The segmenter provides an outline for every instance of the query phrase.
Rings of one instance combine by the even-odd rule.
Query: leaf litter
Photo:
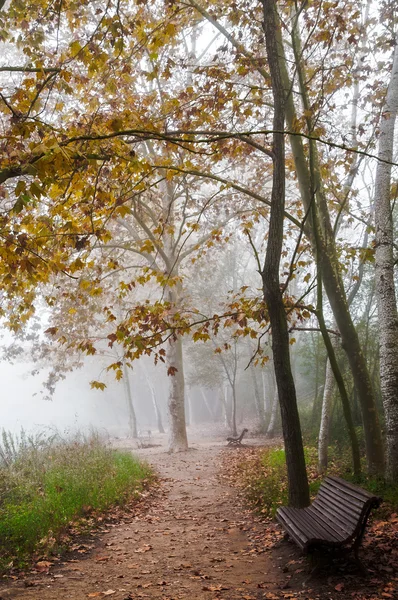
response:
[[[293,544],[285,540],[279,525],[254,513],[245,505],[239,485],[239,463],[247,456],[251,461],[258,448],[220,449],[220,444],[208,442],[185,454],[167,455],[164,447],[137,452],[154,465],[161,477],[161,485],[126,509],[115,508],[112,514],[103,520],[95,534],[90,534],[90,540],[78,540],[82,533],[76,528],[76,542],[71,544],[72,552],[62,559],[55,557],[38,557],[30,572],[12,574],[0,584],[0,599],[48,600],[110,597],[116,600],[142,600],[146,598],[164,600],[284,600],[300,598],[304,600],[378,600],[382,598],[398,599],[398,516],[394,515],[382,521],[374,519],[367,531],[360,555],[370,572],[369,578],[362,579],[351,561],[334,565],[307,582],[312,565]]]

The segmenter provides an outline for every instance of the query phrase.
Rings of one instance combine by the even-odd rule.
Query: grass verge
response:
[[[44,552],[57,549],[67,528],[78,519],[97,512],[101,513],[116,505],[123,505],[134,496],[138,497],[153,476],[149,466],[141,462],[129,453],[123,453],[109,449],[97,435],[86,437],[80,435],[68,440],[62,440],[59,436],[28,438],[24,435],[18,440],[3,431],[0,453],[0,571],[23,566],[36,551]]]
[[[229,476],[240,489],[250,505],[263,515],[267,517],[273,517],[278,507],[288,504],[288,496],[287,473],[284,449],[271,447],[270,448],[254,449],[247,452],[237,462],[231,461],[224,466]],[[385,484],[382,480],[363,477],[360,482],[354,481],[350,466],[350,454],[341,450],[337,451],[331,447],[329,451],[329,458],[328,475],[336,475],[361,486],[376,495],[380,495],[384,501],[381,509],[387,514],[398,511],[398,485],[393,486]],[[305,447],[305,455],[311,498],[315,496],[325,476],[319,474],[317,468],[317,449],[313,447]]]

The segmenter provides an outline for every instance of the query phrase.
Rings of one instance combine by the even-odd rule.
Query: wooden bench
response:
[[[309,507],[301,509],[286,507],[282,507],[277,510],[276,518],[288,534],[301,549],[305,553],[318,549],[333,548],[346,548],[354,550],[356,563],[363,571],[363,567],[358,558],[358,550],[363,537],[369,515],[372,509],[378,507],[382,501],[382,499],[340,478],[331,476],[325,478],[314,501]]]
[[[241,446],[242,444],[242,440],[246,432],[248,432],[248,429],[244,428],[242,432],[239,437],[229,437],[227,438],[228,446]]]

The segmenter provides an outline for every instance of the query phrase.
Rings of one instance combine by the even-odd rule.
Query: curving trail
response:
[[[105,526],[100,536],[94,534],[92,541],[77,548],[73,558],[44,567],[45,573],[34,571],[23,580],[0,584],[0,600],[20,599],[33,600],[84,600],[88,598],[110,598],[114,600],[158,599],[169,600],[223,599],[228,600],[249,600],[280,597],[281,568],[276,566],[272,557],[255,544],[265,527],[241,507],[236,497],[236,491],[218,479],[220,452],[236,452],[240,449],[224,449],[220,443],[197,445],[188,453],[168,455],[163,447],[137,451],[156,467],[163,481],[162,492],[150,502],[145,510],[124,514],[119,522]]]

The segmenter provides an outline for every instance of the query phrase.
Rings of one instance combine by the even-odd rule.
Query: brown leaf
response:
[[[339,592],[341,592],[344,588],[344,583],[340,583],[336,585],[334,589]]]
[[[133,551],[136,553],[144,553],[150,551],[152,548],[153,547],[149,544],[135,550]]]
[[[48,561],[40,561],[35,564],[35,569],[41,572],[46,571],[52,566],[52,563]]]

